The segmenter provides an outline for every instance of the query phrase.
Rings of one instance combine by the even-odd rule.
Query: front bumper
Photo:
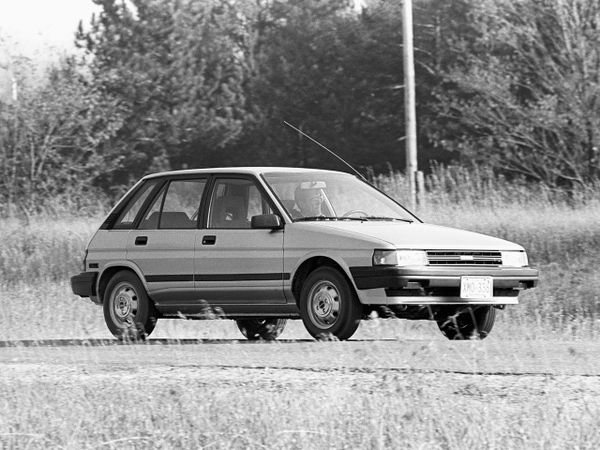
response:
[[[411,267],[351,267],[350,271],[358,290],[385,290],[385,304],[445,304],[449,303],[458,304],[518,304],[518,292],[537,286],[539,271],[528,267],[518,268],[463,266],[441,267],[437,266]],[[493,278],[493,298],[471,299],[464,299],[460,297],[461,276],[488,276]]]
[[[97,272],[83,272],[78,275],[71,277],[71,286],[73,293],[82,297],[94,297],[96,294],[95,290],[96,284]]]

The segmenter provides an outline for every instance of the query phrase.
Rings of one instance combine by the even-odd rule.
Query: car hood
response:
[[[501,239],[474,232],[436,225],[421,223],[366,221],[362,222],[356,221],[309,222],[316,226],[338,231],[345,234],[358,234],[384,241],[398,248],[419,249],[492,250],[524,250],[520,245]]]

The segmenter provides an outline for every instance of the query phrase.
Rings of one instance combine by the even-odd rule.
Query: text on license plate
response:
[[[493,297],[493,278],[488,276],[461,276],[460,296],[461,298],[470,299],[479,299],[484,298],[488,299]]]

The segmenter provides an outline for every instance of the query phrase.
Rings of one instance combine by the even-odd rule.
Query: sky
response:
[[[4,42],[2,47],[12,55],[18,54],[38,59],[54,58],[58,54],[74,49],[73,38],[77,26],[81,18],[87,24],[93,12],[100,10],[91,0],[0,0],[0,37]]]
[[[83,19],[84,24],[88,24],[92,13],[99,11],[99,7],[93,4],[92,0],[0,0],[0,54],[7,51],[12,55],[23,55],[39,60],[51,60],[56,58],[58,54],[74,49],[73,36],[79,21]],[[359,8],[364,4],[365,0],[355,0],[355,7]]]

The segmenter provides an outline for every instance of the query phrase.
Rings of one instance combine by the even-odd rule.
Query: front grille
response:
[[[434,250],[428,250],[427,253],[428,261],[429,265],[474,265],[497,266],[502,264],[501,253],[498,251],[456,251]]]

